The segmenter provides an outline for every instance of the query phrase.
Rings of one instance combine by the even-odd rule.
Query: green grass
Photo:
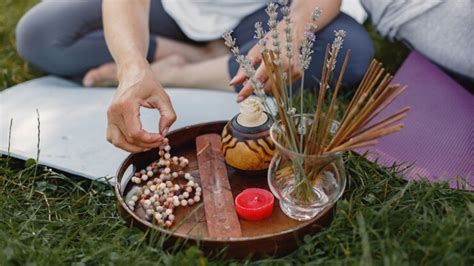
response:
[[[444,184],[433,185],[425,182],[407,182],[400,179],[401,175],[395,168],[385,169],[377,166],[358,156],[350,154],[345,158],[349,179],[348,187],[338,206],[336,216],[331,227],[315,235],[307,235],[301,247],[292,254],[282,258],[267,258],[257,262],[270,265],[278,264],[285,265],[303,263],[319,264],[408,265],[473,265],[474,259],[474,194],[450,189]],[[22,265],[26,264],[49,265],[73,264],[78,265],[113,264],[121,265],[162,264],[225,264],[256,263],[231,261],[218,257],[205,258],[197,247],[177,247],[173,250],[164,251],[159,243],[150,241],[143,232],[130,227],[117,215],[114,192],[110,186],[53,172],[40,166],[36,175],[34,161],[22,162],[5,157],[0,157],[0,265]],[[19,1],[7,0],[0,3],[0,64],[1,68],[0,87],[1,89],[40,75],[19,59],[15,52],[13,29],[18,18],[34,1]],[[376,41],[377,55],[392,71],[396,69],[406,54],[406,49],[399,44],[388,44],[372,32]]]
[[[34,78],[39,76],[40,72],[35,70],[22,60],[18,55],[15,49],[14,29],[17,22],[25,11],[38,1],[36,0],[23,0],[19,1],[13,0],[2,0],[0,3],[0,77],[0,91],[11,86]]]

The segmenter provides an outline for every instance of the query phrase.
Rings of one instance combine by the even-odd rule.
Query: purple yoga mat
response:
[[[474,191],[474,97],[465,89],[458,84],[432,63],[417,52],[412,52],[395,75],[393,83],[408,84],[408,89],[385,110],[378,117],[382,118],[406,106],[410,106],[411,110],[404,121],[405,127],[399,132],[381,139],[378,145],[370,148],[367,158],[384,166],[391,166],[395,163],[403,163],[403,166],[409,166],[403,177],[408,180],[417,180],[426,178],[431,182],[447,181],[452,188]],[[358,153],[363,154],[368,149],[358,149]]]

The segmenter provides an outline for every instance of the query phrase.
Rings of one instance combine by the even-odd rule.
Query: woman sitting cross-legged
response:
[[[19,54],[31,64],[48,73],[82,80],[85,86],[119,86],[108,112],[108,140],[118,147],[133,152],[141,151],[159,146],[168,129],[176,118],[172,105],[162,86],[209,88],[240,91],[239,101],[253,93],[250,85],[243,86],[246,79],[221,39],[223,33],[231,29],[242,54],[247,54],[257,66],[261,61],[259,49],[254,38],[254,23],[261,21],[265,28],[268,17],[264,9],[268,1],[211,0],[207,1],[175,0],[152,1],[148,0],[127,1],[99,0],[79,1],[42,1],[22,18],[17,27],[17,46]],[[349,48],[353,51],[343,80],[346,85],[352,85],[361,79],[374,53],[373,45],[366,30],[353,19],[340,11],[340,0],[290,0],[294,50],[296,54],[303,38],[304,26],[309,22],[311,14],[316,7],[320,7],[322,11],[313,48],[312,62],[305,76],[305,86],[315,88],[321,75],[325,46],[332,41],[336,30],[345,30],[347,35],[344,41],[342,53]],[[149,133],[142,129],[139,119],[139,106],[160,109],[160,133]],[[285,43],[284,20],[277,27],[280,32],[281,42]],[[257,71],[257,77],[265,82],[265,72],[262,65]],[[287,67],[298,68],[298,61]],[[340,64],[334,73],[338,75]]]

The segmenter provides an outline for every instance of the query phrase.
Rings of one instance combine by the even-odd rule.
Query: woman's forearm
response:
[[[118,67],[118,74],[119,80],[124,69],[128,69],[143,66],[147,64],[146,58],[149,41],[149,20],[150,0],[135,0],[131,1],[115,0],[103,0],[103,19],[105,36],[108,47]]]

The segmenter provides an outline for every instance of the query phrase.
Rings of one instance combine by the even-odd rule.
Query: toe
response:
[[[96,80],[97,76],[97,69],[90,69],[85,75],[82,81],[83,85],[83,86],[87,87],[91,87],[95,85]]]

